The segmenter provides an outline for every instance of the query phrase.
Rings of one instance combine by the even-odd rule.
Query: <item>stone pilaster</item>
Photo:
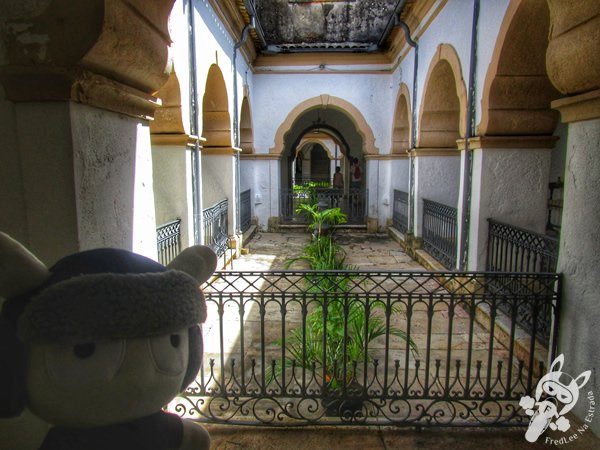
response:
[[[600,280],[600,207],[600,160],[598,152],[600,148],[600,44],[600,3],[595,0],[568,1],[558,0],[548,0],[551,13],[551,33],[546,58],[548,74],[552,82],[565,97],[553,102],[552,107],[560,111],[562,121],[568,124],[568,132],[564,192],[564,203],[558,265],[558,271],[563,274],[563,295],[560,319],[558,351],[565,354],[566,372],[576,375],[585,370],[592,370],[592,376],[580,392],[600,392],[600,380],[597,374],[600,369],[600,359],[596,330],[600,321],[600,292],[597,287]],[[583,421],[586,417],[590,405],[580,400],[572,411]],[[595,416],[591,423],[586,422],[596,435],[600,435],[600,422]]]

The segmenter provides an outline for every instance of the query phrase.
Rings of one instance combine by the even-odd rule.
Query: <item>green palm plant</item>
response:
[[[316,306],[306,315],[306,327],[292,329],[286,339],[277,341],[278,345],[285,345],[287,356],[283,367],[277,367],[274,376],[280,374],[284,368],[299,367],[325,374],[324,384],[328,390],[339,390],[344,384],[356,379],[356,369],[359,363],[372,359],[368,353],[369,343],[382,336],[391,335],[407,341],[411,350],[417,352],[416,344],[398,327],[386,327],[385,313],[389,314],[391,318],[402,314],[399,308],[391,308],[388,312],[382,303],[377,302],[367,308],[368,299],[353,298],[348,295],[352,275],[341,272],[357,269],[347,264],[344,250],[335,241],[333,234],[323,235],[323,224],[335,225],[346,222],[346,216],[337,208],[320,210],[317,204],[301,204],[296,211],[308,214],[311,221],[309,229],[316,232],[299,257],[286,261],[286,267],[299,260],[307,261],[311,269],[320,272],[307,274],[306,280],[307,286],[306,291],[314,296]]]

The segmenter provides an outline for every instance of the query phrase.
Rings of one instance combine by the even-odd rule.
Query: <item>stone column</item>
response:
[[[600,418],[596,413],[592,420],[585,422],[590,404],[585,398],[590,391],[594,393],[597,399],[600,392],[600,358],[597,330],[600,320],[600,146],[600,50],[600,3],[595,0],[583,0],[576,2],[567,2],[560,0],[548,0],[551,16],[551,35],[546,57],[547,70],[551,81],[565,97],[552,103],[552,107],[560,111],[562,121],[568,124],[568,134],[564,194],[564,201],[558,269],[563,275],[563,293],[559,332],[559,353],[565,353],[565,371],[575,376],[585,370],[592,370],[592,374],[587,384],[582,388],[579,400],[573,411],[596,435],[600,435]]]
[[[158,103],[153,95],[166,80],[165,70],[169,42],[167,23],[174,0],[157,0],[150,9],[140,0],[65,2],[57,0],[34,2],[10,0],[4,9],[9,15],[0,19],[0,84],[0,145],[7,156],[0,168],[0,197],[3,213],[0,219],[0,228],[21,241],[48,264],[70,252],[101,246],[112,246],[130,249],[156,258],[154,206],[149,122]]]

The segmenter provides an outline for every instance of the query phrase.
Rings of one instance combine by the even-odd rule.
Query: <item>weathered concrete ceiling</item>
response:
[[[399,0],[340,0],[318,1],[294,0],[256,0],[255,4],[257,16],[267,44],[277,46],[285,51],[298,51],[310,49],[319,50],[345,49],[350,50],[364,50],[377,44],[393,14]]]

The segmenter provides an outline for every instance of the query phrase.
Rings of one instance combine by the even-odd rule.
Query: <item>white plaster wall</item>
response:
[[[416,157],[415,164],[415,230],[417,236],[422,236],[422,232],[423,198],[457,208],[458,203],[459,187],[460,161],[460,157],[457,151],[457,156],[452,156],[436,157],[432,156],[426,157]]]
[[[277,130],[293,108],[305,100],[325,94],[341,98],[355,106],[362,114],[374,133],[375,139],[375,147],[382,153],[389,153],[391,142],[391,126],[394,106],[393,89],[389,75],[375,74],[320,74],[316,72],[307,74],[269,74],[257,73],[254,77],[254,91],[253,113],[255,146],[257,153],[267,153],[275,144],[274,138]]]
[[[393,191],[392,184],[394,179],[398,178],[398,173],[393,172],[392,164],[392,160],[367,160],[367,177],[366,175],[368,194],[368,217],[378,219],[378,231],[384,231],[388,220],[392,218],[393,198]]]
[[[181,236],[182,248],[188,247],[191,232],[193,235],[193,215],[189,214],[193,201],[192,196],[188,197],[188,193],[191,189],[192,180],[187,175],[189,156],[189,150],[182,146],[153,146],[152,151],[153,173],[156,219],[157,226],[170,222],[177,219],[181,219]]]
[[[2,165],[4,165],[4,154],[9,155],[8,164],[15,164],[10,168],[20,175],[16,177],[14,173],[1,181],[3,189],[15,192],[3,198],[2,215],[8,226],[6,230],[20,240],[47,265],[51,265],[59,259],[80,249],[73,170],[73,153],[70,106],[67,102],[32,102],[14,104],[14,131],[18,139],[13,142],[12,152],[3,152]],[[17,225],[24,225],[22,230],[14,230]],[[15,186],[4,184],[15,180]],[[4,129],[10,122],[0,125]],[[9,129],[8,136],[12,135]]]
[[[551,156],[551,149],[477,149],[472,152],[473,160],[473,179],[471,203],[471,218],[469,240],[469,255],[468,266],[469,270],[484,270],[487,251],[488,224],[486,219],[490,218],[544,234],[546,221],[547,188]]]
[[[25,208],[25,196],[21,166],[21,160],[16,132],[15,108],[12,102],[4,100],[4,91],[0,83],[0,212],[0,230],[7,233],[27,246],[30,244],[27,229],[27,216]]]
[[[232,235],[235,229],[236,222],[235,207],[235,174],[234,169],[235,161],[235,157],[230,155],[208,155],[202,154],[202,197],[203,209],[207,209],[228,198],[228,220],[229,234]]]
[[[74,182],[76,195],[79,239],[81,249],[109,246],[128,249],[151,258],[157,259],[151,149],[148,122],[72,102],[70,113],[72,128]]]
[[[558,265],[558,272],[563,273],[563,295],[560,321],[562,325],[559,331],[559,353],[565,353],[565,371],[575,376],[586,370],[591,370],[592,374],[588,382],[581,390],[586,393],[592,390],[597,398],[600,391],[600,356],[597,329],[600,322],[600,291],[598,287],[600,275],[600,207],[600,160],[597,155],[600,144],[600,119],[569,124],[567,159],[565,179],[565,197]],[[585,419],[589,403],[580,399],[573,411],[581,420]],[[600,419],[596,413],[591,423],[587,423],[596,435],[600,435]]]
[[[267,230],[269,217],[279,217],[279,188],[280,184],[279,171],[279,161],[275,160],[266,160],[242,159],[241,181],[242,191],[251,189],[252,215],[257,218],[259,230]]]

